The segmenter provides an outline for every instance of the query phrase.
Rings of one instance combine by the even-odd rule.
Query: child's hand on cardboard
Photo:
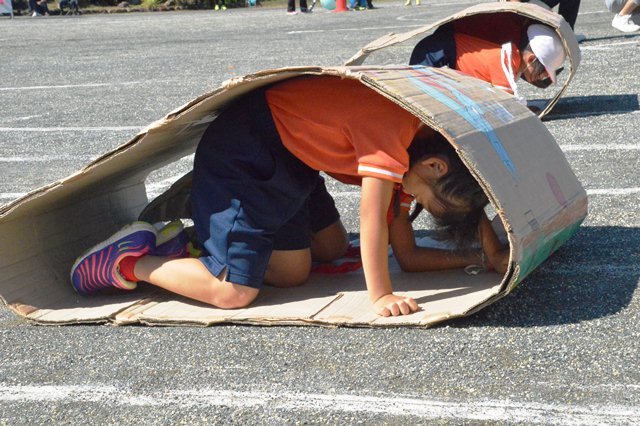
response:
[[[392,293],[383,296],[374,302],[375,311],[378,315],[387,317],[392,316],[406,315],[417,311],[420,309],[416,301],[410,297],[398,296]]]

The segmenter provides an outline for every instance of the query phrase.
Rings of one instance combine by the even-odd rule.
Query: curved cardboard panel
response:
[[[470,16],[479,14],[498,13],[515,13],[529,18],[554,28],[562,41],[570,66],[570,72],[562,87],[548,102],[539,114],[540,118],[544,117],[553,107],[564,93],[573,78],[581,60],[580,50],[573,30],[561,16],[551,11],[543,4],[511,2],[496,2],[494,3],[483,3],[472,6],[436,22],[401,34],[391,33],[373,41],[366,45],[344,64],[348,66],[362,65],[367,58],[375,52],[411,40],[416,44],[425,36],[431,33],[444,24]],[[398,63],[408,63],[408,57],[398,57]]]
[[[66,178],[39,189],[0,209],[0,298],[17,313],[39,324],[94,322],[207,325],[225,323],[373,326],[426,326],[476,311],[503,296],[572,235],[586,215],[586,194],[550,133],[535,115],[509,95],[481,81],[447,69],[399,66],[375,67],[307,67],[270,70],[226,81],[220,88],[199,97],[153,123],[129,141]],[[489,196],[506,231],[511,253],[508,274],[482,273],[471,277],[460,270],[404,274],[392,259],[390,267],[395,290],[414,296],[424,310],[406,317],[382,318],[372,314],[361,270],[339,275],[314,274],[308,284],[296,289],[265,288],[252,306],[238,310],[222,310],[190,301],[143,284],[137,291],[83,298],[74,292],[69,283],[69,270],[76,257],[89,247],[103,240],[125,224],[135,220],[149,202],[144,179],[156,169],[193,153],[205,129],[230,100],[259,87],[292,77],[324,74],[356,79],[415,114],[449,140]]]

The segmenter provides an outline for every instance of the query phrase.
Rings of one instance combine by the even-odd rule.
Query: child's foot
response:
[[[411,6],[411,0],[406,0],[406,3],[405,1],[404,6]]]
[[[190,240],[180,220],[176,220],[166,225],[162,224],[162,223],[154,225],[158,231],[156,241],[156,247],[149,252],[149,255],[154,256],[176,258],[189,257],[189,251]]]
[[[220,8],[220,6],[216,4],[214,7],[214,11],[218,11]]]
[[[79,294],[90,295],[104,289],[113,287],[122,289],[131,290],[136,289],[137,283],[126,280],[121,274],[118,267],[119,263],[127,256],[141,257],[155,248],[157,230],[151,224],[144,222],[135,222],[120,230],[107,240],[91,248],[78,258],[71,269],[71,280],[73,287]]]
[[[221,8],[222,11],[228,10],[227,9],[226,5],[222,5]]]
[[[626,15],[622,15],[616,14],[612,21],[612,26],[617,29],[623,32],[635,32],[640,30],[640,25],[635,24],[632,19],[632,14]]]

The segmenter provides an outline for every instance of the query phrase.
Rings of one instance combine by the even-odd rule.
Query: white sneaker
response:
[[[635,32],[640,30],[640,25],[635,24],[632,20],[632,15],[622,15],[616,14],[612,21],[612,26],[617,29],[621,31],[626,33]]]

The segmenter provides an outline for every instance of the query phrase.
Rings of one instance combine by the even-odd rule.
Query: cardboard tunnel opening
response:
[[[561,39],[566,56],[565,63],[568,70],[558,75],[557,84],[544,90],[537,88],[530,84],[523,84],[518,81],[518,90],[529,102],[531,107],[537,110],[540,118],[546,116],[556,104],[561,96],[565,93],[577,70],[581,60],[581,56],[579,46],[573,30],[561,15],[554,12],[545,4],[536,0],[528,2],[503,1],[476,4],[437,21],[403,33],[390,33],[372,41],[363,47],[343,65],[350,66],[362,65],[367,62],[379,65],[404,64],[409,64],[412,54],[418,43],[440,28],[448,26],[455,22],[462,22],[466,19],[473,19],[490,15],[494,16],[507,15],[517,16],[527,20],[531,23],[538,23],[546,25],[552,28]]]
[[[394,66],[367,67],[300,67],[265,71],[227,81],[220,88],[199,97],[147,127],[133,139],[65,179],[46,186],[0,209],[0,298],[18,314],[38,324],[58,324],[108,322],[113,324],[206,325],[225,323],[278,325],[367,326],[427,326],[475,312],[509,293],[521,280],[572,235],[586,215],[586,195],[552,136],[538,118],[512,98],[485,83],[450,70]],[[331,75],[357,80],[411,112],[446,138],[487,194],[510,247],[510,267],[506,275],[491,273],[468,275],[463,269],[420,273],[404,273],[391,258],[390,267],[395,291],[413,296],[424,309],[409,316],[380,318],[371,309],[361,269],[342,274],[313,274],[308,284],[292,289],[264,287],[255,303],[244,309],[225,310],[188,300],[143,284],[136,291],[85,297],[75,294],[69,282],[69,272],[76,256],[142,215],[149,221],[168,220],[183,215],[179,208],[156,217],[144,216],[162,194],[179,193],[181,181],[174,185],[173,176],[163,177],[161,168],[179,161],[181,172],[188,173],[191,158],[203,132],[229,102],[245,93],[281,80],[304,75]],[[165,184],[153,188],[144,182],[151,173],[160,173],[152,179]],[[540,159],[544,167],[532,167],[532,158]],[[19,241],[25,250],[11,250]]]

